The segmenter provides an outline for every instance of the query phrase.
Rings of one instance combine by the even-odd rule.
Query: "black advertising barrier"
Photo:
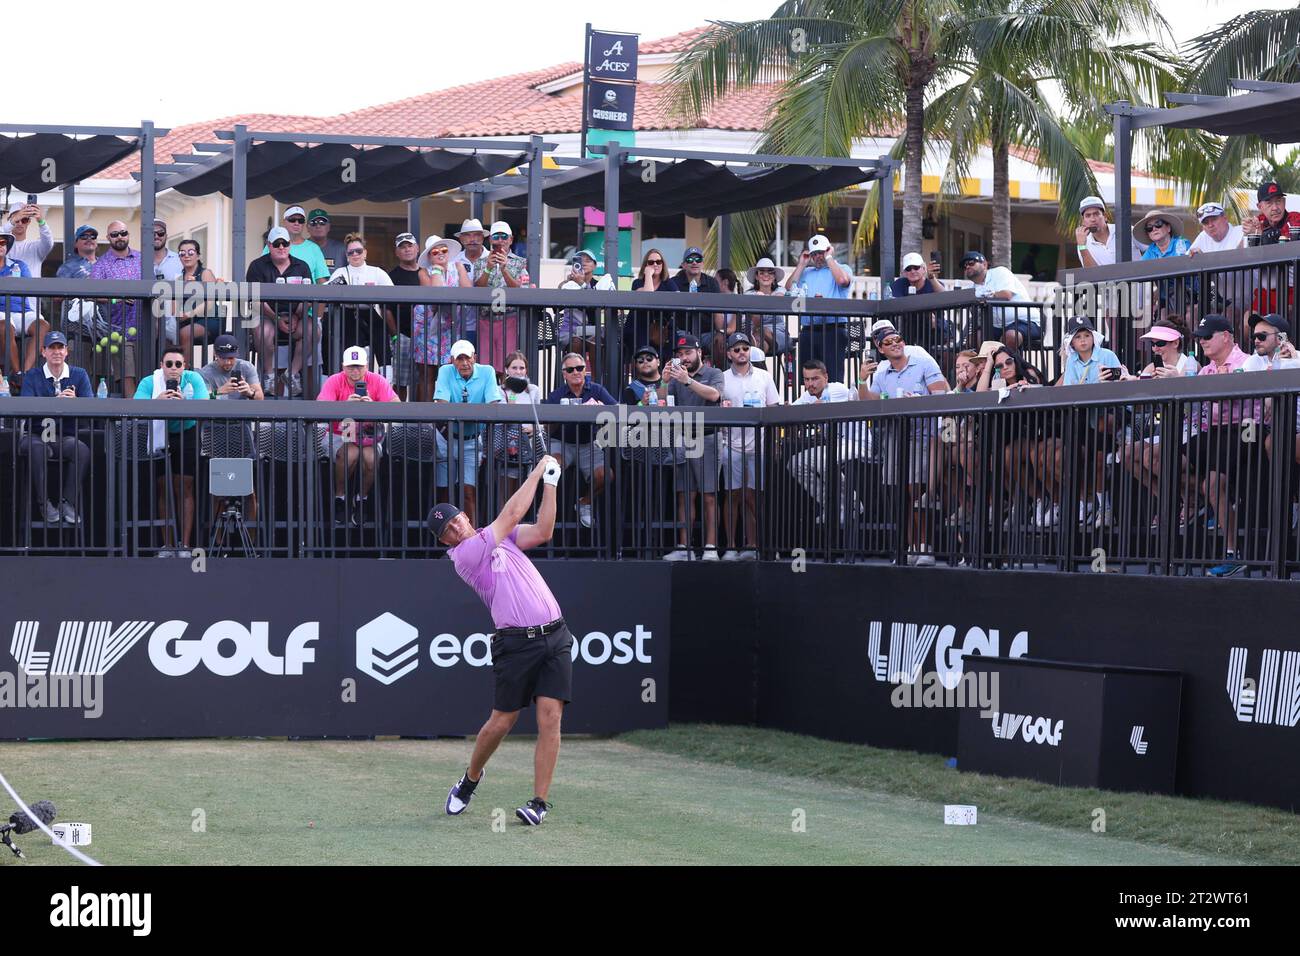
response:
[[[490,615],[447,561],[312,561],[209,560],[201,572],[187,560],[0,559],[7,592],[0,624],[0,737],[120,737],[462,735],[475,733],[491,710]],[[565,712],[565,731],[596,734],[667,726],[671,567],[658,562],[541,561],[538,566],[557,598],[575,637],[574,702]],[[530,710],[520,719],[519,732],[535,731]],[[102,689],[89,675],[102,671]]]
[[[958,768],[962,770],[1029,778],[1060,785],[1147,792],[1174,793],[1182,675],[1175,671],[974,655],[964,661],[964,674],[997,690],[992,712],[968,707],[959,710]]]
[[[925,706],[921,690],[937,681],[960,679],[964,654],[972,653],[1175,670],[1183,674],[1177,792],[1293,808],[1300,806],[1300,613],[1300,586],[1287,582],[1162,578],[1116,575],[841,566],[771,563],[760,565],[756,598],[759,627],[757,722],[761,725],[842,740],[956,755],[957,710]],[[707,639],[707,635],[678,633],[675,641]]]

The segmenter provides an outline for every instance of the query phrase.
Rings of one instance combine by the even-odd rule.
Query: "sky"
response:
[[[777,0],[657,0],[653,3],[605,6],[516,0],[480,3],[376,5],[353,8],[344,5],[233,0],[195,6],[148,2],[113,6],[80,1],[83,12],[60,21],[43,53],[6,58],[10,70],[3,122],[133,126],[147,118],[164,127],[256,111],[327,116],[463,83],[581,59],[583,31],[589,16],[597,28],[641,33],[643,40],[658,39],[715,20],[747,20],[770,15]],[[1180,43],[1249,9],[1293,6],[1297,0],[1158,0]],[[408,8],[410,26],[399,27],[395,12]]]

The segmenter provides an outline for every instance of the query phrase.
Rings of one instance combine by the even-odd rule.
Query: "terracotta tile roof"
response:
[[[690,43],[709,30],[711,26],[706,25],[698,27],[667,37],[641,44],[638,53],[643,54],[677,53],[684,51]]]

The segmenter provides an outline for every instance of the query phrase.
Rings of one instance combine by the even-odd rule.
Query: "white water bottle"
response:
[[[108,387],[105,378],[101,377],[101,379],[96,392],[96,397],[102,399],[107,398],[109,395]]]

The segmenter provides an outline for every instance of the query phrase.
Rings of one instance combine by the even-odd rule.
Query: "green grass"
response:
[[[460,773],[470,750],[467,741],[294,742],[265,740],[7,743],[0,746],[0,767],[26,800],[53,799],[61,820],[90,821],[95,829],[91,855],[109,864],[648,863],[788,864],[803,863],[1190,864],[1297,860],[1295,818],[1274,811],[1205,802],[1067,790],[955,773],[933,757],[883,751],[754,729],[690,726],[617,738],[566,740],[561,754],[552,815],[540,829],[523,828],[512,809],[531,794],[532,740],[508,740],[496,756],[469,812],[449,819],[441,811],[447,789]],[[32,864],[61,864],[70,859],[38,833],[19,839]],[[980,806],[978,827],[944,827],[943,802],[971,802]],[[1107,834],[1091,832],[1091,809],[1107,808]],[[806,819],[806,832],[794,832],[795,819]],[[0,866],[24,865],[6,855]]]

